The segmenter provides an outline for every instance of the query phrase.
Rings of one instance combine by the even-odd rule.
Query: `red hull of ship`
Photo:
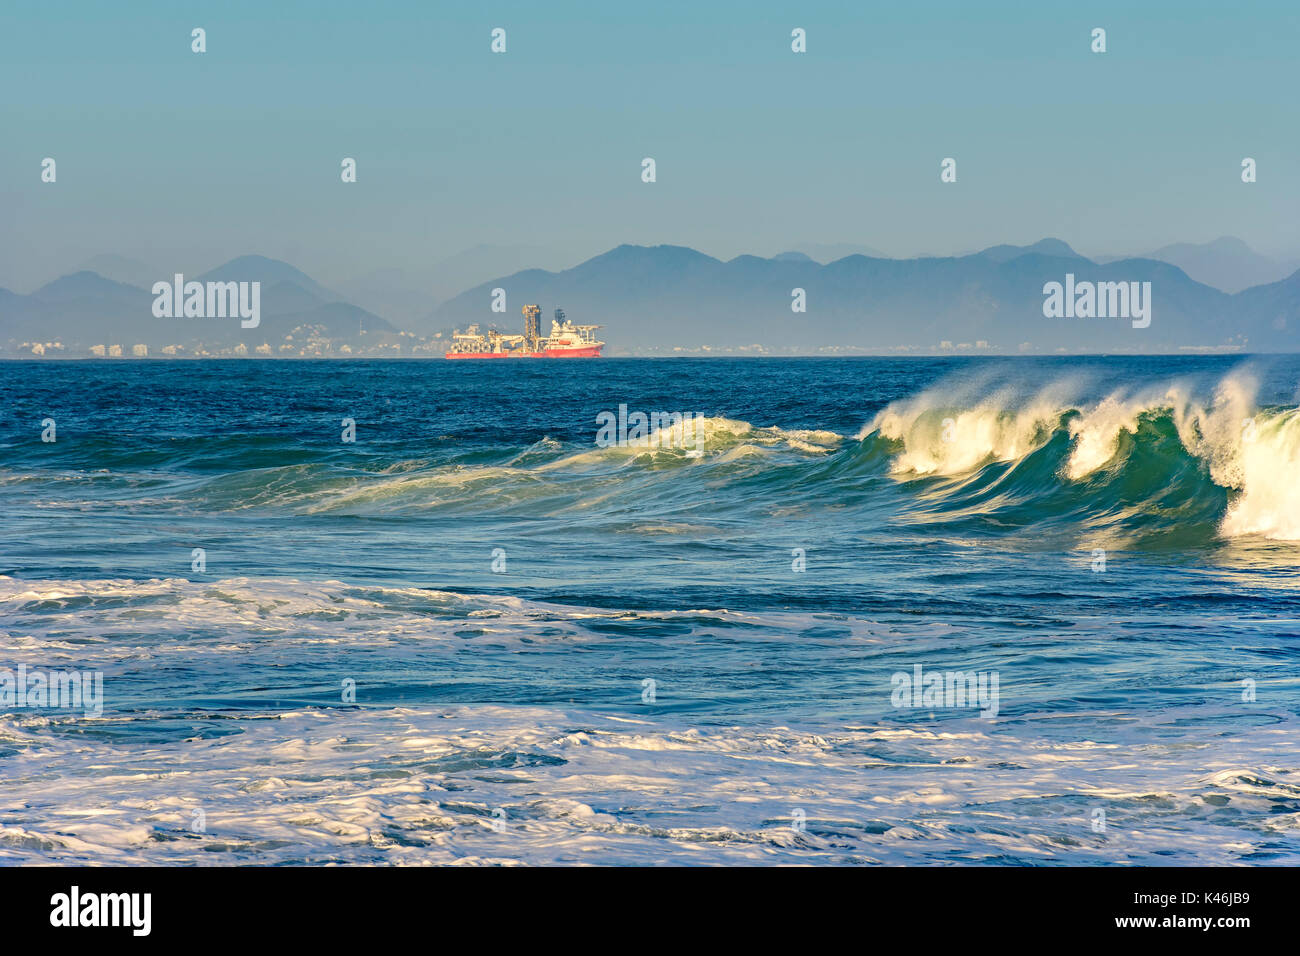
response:
[[[447,352],[444,356],[448,359],[493,359],[516,358],[592,358],[600,356],[601,345],[590,347],[571,349],[551,349],[535,352],[514,351],[481,353],[459,353]]]

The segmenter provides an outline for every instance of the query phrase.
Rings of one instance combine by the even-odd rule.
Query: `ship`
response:
[[[543,358],[598,358],[605,343],[596,339],[593,333],[600,325],[575,325],[567,319],[562,308],[555,309],[549,336],[543,339],[540,335],[541,308],[537,304],[530,304],[523,307],[524,331],[522,335],[502,333],[492,328],[480,333],[478,325],[470,325],[466,331],[454,330],[451,347],[444,355],[448,359]]]

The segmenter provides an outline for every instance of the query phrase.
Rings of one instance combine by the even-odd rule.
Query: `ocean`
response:
[[[0,362],[0,863],[365,864],[1293,864],[1300,862],[1300,409],[1300,357],[713,359],[522,361],[138,361]],[[600,416],[637,413],[684,415],[615,446],[597,444]],[[96,705],[32,693],[32,675],[99,674]]]

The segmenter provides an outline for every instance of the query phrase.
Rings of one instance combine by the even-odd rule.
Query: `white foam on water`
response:
[[[101,739],[93,733],[56,734],[38,720],[0,721],[0,748],[10,749],[0,800],[0,863],[365,863],[414,864],[933,863],[1219,864],[1300,861],[1300,787],[1295,724],[1278,724],[1189,742],[1175,735],[1133,733],[1120,745],[1085,738],[1024,739],[1033,722],[1017,727],[951,720],[933,728],[874,727],[804,730],[786,727],[696,729],[660,720],[534,707],[465,706],[443,709],[311,710],[222,722],[238,734],[160,744]],[[1106,810],[1106,832],[1093,832],[1094,809]]]
[[[1222,532],[1229,536],[1258,535],[1272,539],[1292,541],[1300,540],[1300,410],[1291,409],[1281,412],[1257,414],[1253,419],[1253,433],[1238,446],[1233,466],[1242,492],[1231,504],[1221,526]]]
[[[301,660],[303,655],[323,646],[376,650],[418,645],[421,650],[442,648],[450,652],[467,647],[466,624],[495,645],[533,647],[619,639],[589,627],[595,621],[689,621],[692,627],[747,625],[746,639],[782,641],[820,623],[817,613],[769,611],[753,614],[721,608],[639,610],[605,609],[535,601],[508,595],[466,594],[434,589],[271,577],[237,578],[197,581],[181,578],[32,580],[0,576],[0,665],[59,666],[112,669],[128,661],[179,655],[190,666],[223,669],[255,650],[266,663]],[[891,629],[862,619],[841,624],[854,640],[874,640]],[[635,528],[641,534],[680,534],[679,526]]]
[[[912,399],[896,402],[882,410],[860,436],[875,433],[904,445],[894,459],[891,469],[897,475],[963,475],[994,461],[1015,462],[1044,444],[1060,421],[1061,407],[1054,387],[1020,402],[1010,390],[999,390],[963,405],[961,397],[948,395],[941,389],[930,390]]]

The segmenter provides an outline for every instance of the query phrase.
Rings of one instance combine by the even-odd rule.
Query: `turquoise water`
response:
[[[1014,359],[620,360],[533,362],[129,362],[0,364],[0,668],[103,673],[102,712],[0,704],[0,862],[733,862],[1294,863],[1300,858],[1296,651],[1300,628],[1299,359],[1187,358]],[[702,415],[698,456],[671,435],[598,448],[597,416],[620,408]],[[996,714],[944,698],[900,707],[896,678],[921,672],[997,676]]]

